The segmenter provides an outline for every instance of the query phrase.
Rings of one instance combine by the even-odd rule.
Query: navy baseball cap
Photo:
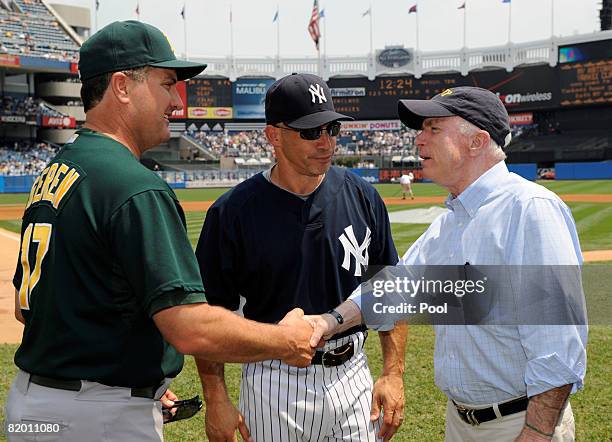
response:
[[[284,123],[289,127],[296,129],[307,129],[319,127],[337,120],[354,120],[351,117],[335,112],[330,89],[321,77],[310,74],[300,74],[294,73],[278,80],[270,86],[266,94],[265,109],[266,123],[271,125],[279,123]]]
[[[196,76],[206,68],[206,64],[177,60],[170,43],[165,34],[154,26],[139,21],[129,20],[124,22],[117,21],[106,26],[90,37],[80,48],[80,57],[78,65],[81,80],[86,80],[103,74],[141,67],[148,66],[159,68],[175,69],[178,80],[184,80]]]
[[[430,118],[458,116],[470,122],[479,128],[488,132],[493,140],[503,149],[510,141],[510,133],[509,116],[503,104],[497,95],[488,90],[476,87],[463,86],[447,89],[429,100],[398,100],[398,114],[401,121],[407,126],[414,129],[420,130],[425,119]]]

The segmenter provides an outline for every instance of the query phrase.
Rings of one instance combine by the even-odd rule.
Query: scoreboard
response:
[[[560,102],[561,106],[595,105],[596,104],[612,104],[612,60],[600,60],[598,61],[574,63],[560,66]]]
[[[602,41],[559,47],[559,76],[560,102],[561,106],[572,106],[606,104],[612,104],[612,45],[608,39]]]
[[[612,105],[612,45],[611,39],[559,47],[558,65],[553,67],[546,63],[518,67],[509,72],[501,67],[490,68],[473,71],[464,76],[457,72],[429,74],[419,78],[409,75],[380,76],[372,80],[362,77],[331,78],[328,82],[337,111],[361,121],[391,119],[397,119],[397,103],[399,99],[428,99],[448,88],[460,86],[475,86],[487,89],[497,94],[510,113],[517,113],[583,106]],[[233,83],[225,78],[203,76],[189,80],[186,87],[187,119],[224,119],[261,121],[264,117],[265,93],[274,80],[270,77],[252,78],[241,78]]]
[[[397,118],[397,100],[402,99],[428,99],[448,88],[460,86],[476,86],[490,90],[499,96],[509,112],[547,109],[557,106],[559,102],[559,93],[555,86],[558,82],[555,69],[548,66],[532,66],[534,67],[518,68],[510,72],[500,69],[487,70],[472,72],[465,77],[458,73],[429,75],[418,79],[412,76],[377,77],[373,82],[363,78],[355,78],[329,79],[329,84],[337,111],[361,120],[388,118]]]
[[[233,117],[232,106],[232,83],[227,79],[222,79],[201,77],[197,77],[187,82],[187,112],[189,118],[220,119],[230,119]]]

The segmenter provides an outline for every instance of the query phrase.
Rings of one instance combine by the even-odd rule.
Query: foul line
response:
[[[3,229],[0,228],[0,236],[3,236],[10,239],[14,240],[18,242],[20,241],[20,236],[14,233],[7,230]]]

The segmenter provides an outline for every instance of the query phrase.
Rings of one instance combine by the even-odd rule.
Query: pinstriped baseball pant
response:
[[[366,355],[362,351],[365,340],[364,332],[358,333],[326,343],[325,349],[332,349],[353,341],[355,345],[355,355],[348,361],[336,367],[325,367],[316,364],[306,368],[290,367],[277,360],[243,364],[240,400],[240,408],[254,441],[258,442],[323,441],[377,441],[376,434],[379,430],[379,422],[370,423],[370,414],[373,386]]]

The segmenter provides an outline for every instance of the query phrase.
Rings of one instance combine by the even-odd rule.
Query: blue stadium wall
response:
[[[555,170],[556,180],[578,180],[601,179],[612,179],[612,161],[605,161],[607,162],[584,163],[557,163],[555,166]]]
[[[557,163],[555,166],[556,176],[556,180],[578,180],[601,179],[612,179],[612,161],[604,162],[582,163]],[[32,186],[36,176],[32,175],[20,176],[0,176],[0,193],[28,193]],[[529,163],[527,164],[508,164],[508,169],[513,172],[531,181],[536,180],[537,168],[536,164]],[[350,170],[372,184],[379,183],[379,169],[360,168]],[[174,188],[185,188],[185,182],[179,180],[168,184]]]

